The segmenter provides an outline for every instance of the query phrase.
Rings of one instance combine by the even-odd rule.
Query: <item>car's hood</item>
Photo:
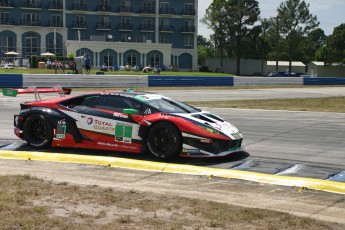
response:
[[[217,115],[206,111],[199,111],[201,112],[193,113],[180,113],[174,114],[181,117],[182,117],[191,121],[198,124],[198,123],[205,126],[212,128],[231,138],[232,139],[237,139],[242,138],[242,136],[239,130],[233,125]]]

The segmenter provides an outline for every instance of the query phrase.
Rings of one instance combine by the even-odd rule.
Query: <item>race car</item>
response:
[[[215,114],[201,110],[164,96],[147,92],[136,92],[132,90],[118,91],[105,91],[84,93],[79,95],[69,95],[72,90],[57,86],[52,88],[2,89],[5,96],[14,96],[25,93],[34,93],[36,101],[20,103],[20,113],[14,116],[14,133],[20,138],[26,141],[28,145],[38,149],[43,149],[50,146],[55,147],[81,148],[124,152],[143,153],[148,152],[159,158],[170,159],[180,156],[185,157],[220,157],[243,151],[242,144],[243,137],[240,131],[234,126]],[[60,97],[42,100],[39,93],[60,92]]]

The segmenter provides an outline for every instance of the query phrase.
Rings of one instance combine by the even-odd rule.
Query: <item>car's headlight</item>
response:
[[[199,125],[199,127],[210,133],[214,134],[218,134],[221,133],[217,130],[210,127],[205,126],[201,125]]]
[[[243,137],[242,136],[241,133],[236,133],[231,135],[236,138],[238,139]]]

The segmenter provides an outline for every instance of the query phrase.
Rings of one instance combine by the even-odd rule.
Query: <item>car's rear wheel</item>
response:
[[[25,121],[23,125],[23,134],[24,138],[29,145],[39,149],[45,148],[51,145],[53,138],[53,129],[52,125],[45,115],[41,114],[31,114]]]
[[[152,125],[149,130],[147,136],[146,143],[149,150],[153,155],[159,158],[164,159],[171,159],[177,157],[181,151],[182,147],[182,137],[180,132],[177,127],[172,124],[168,122],[160,122]]]

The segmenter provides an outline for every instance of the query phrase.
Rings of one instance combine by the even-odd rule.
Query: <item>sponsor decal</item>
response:
[[[56,138],[61,139],[65,139],[66,132],[67,126],[66,122],[63,118],[63,120],[59,120],[57,124],[56,137]]]
[[[114,128],[111,122],[100,121],[100,120],[95,119],[94,122],[94,129],[97,130],[109,132],[114,133]]]
[[[132,137],[133,127],[134,126],[125,124],[117,123],[115,129],[115,141],[119,142],[130,143],[132,142]]]
[[[123,118],[127,119],[128,117],[128,115],[122,113],[114,112],[113,115],[114,117]]]
[[[90,116],[87,120],[87,124],[90,125],[93,123],[93,118],[91,117]]]
[[[200,153],[200,149],[187,149],[187,152],[191,154],[193,154]]]
[[[203,143],[209,144],[213,142],[212,141],[211,139],[201,139],[200,142]]]
[[[99,125],[94,125],[94,127],[92,127],[96,130],[100,131],[104,131],[113,133],[115,129],[112,127],[103,126]]]
[[[121,145],[113,143],[101,142],[97,142],[98,145],[108,146],[112,147],[121,148],[128,149],[137,150],[138,148],[134,146],[123,145],[119,144]]]
[[[144,112],[145,115],[148,115],[152,113],[150,108],[147,108]]]
[[[94,120],[95,125],[105,126],[108,127],[112,127],[112,123],[111,122],[107,122],[98,120]]]

